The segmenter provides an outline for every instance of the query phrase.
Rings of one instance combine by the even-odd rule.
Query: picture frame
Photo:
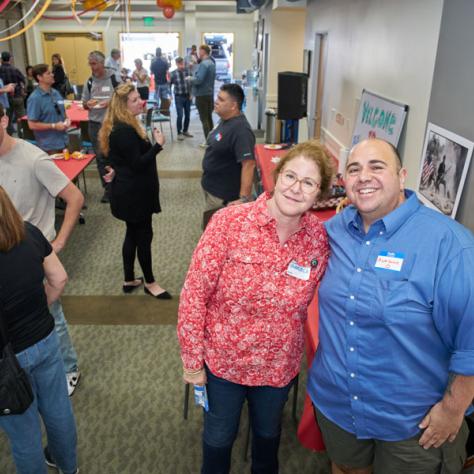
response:
[[[309,49],[304,49],[303,52],[303,68],[302,72],[306,74],[309,78],[310,75],[312,51]]]
[[[419,198],[425,205],[454,219],[458,208],[474,147],[474,142],[429,122],[427,126],[419,175],[417,185],[417,194]]]

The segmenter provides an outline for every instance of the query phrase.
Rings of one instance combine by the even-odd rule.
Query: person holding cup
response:
[[[108,175],[113,175],[110,187],[110,200],[112,215],[126,223],[126,233],[122,249],[124,280],[122,288],[124,293],[130,293],[143,284],[145,293],[158,299],[171,299],[171,295],[155,281],[152,266],[151,244],[153,239],[152,214],[161,212],[159,197],[159,183],[156,165],[156,155],[161,151],[165,141],[164,135],[157,129],[153,130],[154,145],[151,144],[143,127],[137,117],[143,112],[143,103],[134,85],[127,83],[118,86],[111,99],[99,136],[101,149],[108,158],[112,168]],[[134,272],[135,255],[137,255],[144,277],[136,278]]]
[[[200,386],[206,384],[209,410],[204,412],[203,453],[202,474],[229,473],[232,447],[237,433],[243,403],[247,398],[252,429],[252,473],[277,473],[282,413],[291,387],[299,371],[304,347],[304,329],[308,306],[327,265],[329,249],[326,233],[321,222],[310,210],[320,197],[328,192],[333,172],[330,159],[321,145],[312,141],[297,145],[280,161],[275,170],[275,188],[273,194],[264,193],[255,201],[223,208],[214,214],[195,249],[180,297],[177,332],[181,350],[185,382]]]

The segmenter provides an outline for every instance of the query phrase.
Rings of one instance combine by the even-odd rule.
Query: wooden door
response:
[[[324,83],[326,60],[326,56],[327,34],[317,34],[316,39],[316,46],[315,50],[317,57],[317,75],[316,98],[314,121],[313,137],[318,140],[321,138],[321,130],[323,106],[324,90]]]
[[[51,58],[52,54],[57,53],[61,54],[65,64],[66,72],[72,84],[84,84],[90,76],[90,69],[88,65],[87,56],[90,51],[96,50],[103,51],[103,43],[102,39],[96,39],[89,34],[75,33],[43,33],[43,45],[44,59],[46,63],[51,64]]]

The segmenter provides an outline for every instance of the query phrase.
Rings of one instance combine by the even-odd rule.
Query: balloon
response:
[[[175,12],[174,8],[170,7],[165,7],[163,10],[163,14],[166,19],[170,19],[174,16]]]
[[[168,6],[168,0],[157,0],[157,6],[160,8],[166,8],[164,7]]]
[[[169,6],[175,9],[176,10],[178,10],[182,8],[182,1],[180,0],[166,0]]]

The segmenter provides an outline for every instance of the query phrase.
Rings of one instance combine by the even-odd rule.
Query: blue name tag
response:
[[[402,268],[404,262],[405,256],[403,253],[397,252],[381,251],[378,256],[375,264],[375,268],[379,268],[381,269],[393,271],[400,272]]]
[[[206,386],[199,386],[195,385],[194,388],[194,396],[195,404],[199,406],[202,406],[205,411],[208,412],[209,410],[209,406],[207,394]]]

